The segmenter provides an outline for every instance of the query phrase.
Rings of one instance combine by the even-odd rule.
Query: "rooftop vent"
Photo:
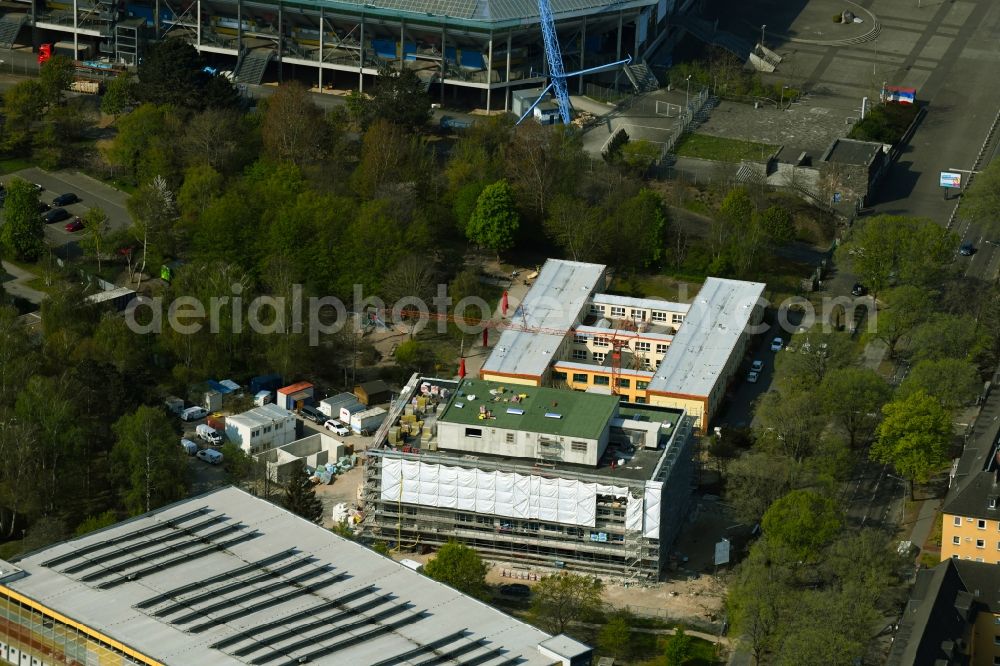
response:
[[[461,409],[464,407],[464,403],[459,402],[455,402],[453,406],[455,407],[453,408]]]
[[[547,418],[557,419],[561,419],[562,415],[558,413],[552,412],[548,412],[543,415]]]
[[[524,410],[519,408],[514,408],[511,407],[507,408],[506,413],[514,415],[522,415],[524,414]]]

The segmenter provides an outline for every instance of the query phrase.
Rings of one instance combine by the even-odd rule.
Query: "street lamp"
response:
[[[779,110],[783,110],[783,101],[785,90],[789,88],[790,86],[786,84],[782,86],[781,93],[781,100],[779,103]]]
[[[762,24],[761,27],[761,37],[760,44],[762,48],[764,45],[765,36],[766,24]]]
[[[686,92],[686,103],[685,107],[688,112],[690,111],[689,101],[690,89],[690,85],[691,75],[689,74],[686,78],[687,85]]]

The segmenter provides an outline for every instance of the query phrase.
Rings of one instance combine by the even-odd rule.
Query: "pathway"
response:
[[[40,304],[42,300],[46,297],[46,294],[27,285],[27,283],[39,277],[32,273],[6,261],[2,262],[2,269],[11,279],[4,281],[2,286],[11,297],[21,298],[35,304]]]

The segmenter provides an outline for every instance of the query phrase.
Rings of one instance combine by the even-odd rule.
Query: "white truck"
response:
[[[198,438],[213,446],[220,446],[223,442],[223,436],[216,429],[206,424],[199,424],[196,429],[196,434]]]

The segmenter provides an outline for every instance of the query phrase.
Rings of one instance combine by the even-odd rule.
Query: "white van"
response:
[[[223,454],[213,449],[202,449],[197,452],[196,456],[197,458],[210,464],[217,465],[221,463],[223,459]]]
[[[198,450],[198,446],[195,442],[185,438],[181,438],[181,445],[187,455],[192,456],[196,454]]]
[[[208,415],[208,411],[203,407],[196,406],[185,409],[181,414],[181,419],[188,422],[200,420]]]
[[[214,428],[206,424],[199,424],[196,429],[196,433],[198,438],[214,446],[222,445],[223,441],[222,435]]]

